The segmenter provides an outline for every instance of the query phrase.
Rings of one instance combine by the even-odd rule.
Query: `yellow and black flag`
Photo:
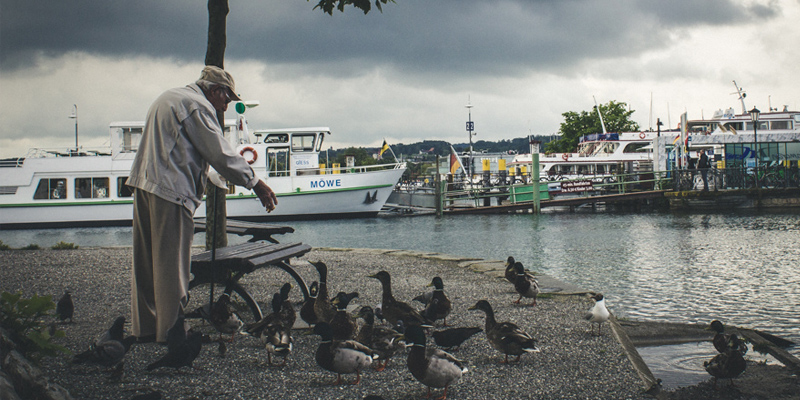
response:
[[[386,151],[390,149],[390,148],[388,144],[385,139],[384,139],[382,147],[379,154],[379,158],[382,158],[382,154]]]

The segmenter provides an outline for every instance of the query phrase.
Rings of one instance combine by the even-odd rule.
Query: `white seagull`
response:
[[[598,327],[598,336],[600,333],[601,323],[608,321],[610,314],[608,310],[605,305],[604,297],[602,292],[590,297],[596,301],[592,309],[584,315],[584,318],[591,323],[597,323]],[[592,334],[594,334],[594,325],[591,325],[592,329]]]

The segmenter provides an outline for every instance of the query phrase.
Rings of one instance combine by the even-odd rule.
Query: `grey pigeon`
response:
[[[73,358],[73,363],[80,364],[88,363],[95,364],[107,367],[112,367],[120,363],[136,339],[134,336],[124,337],[124,328],[125,318],[121,316],[117,318],[109,329],[101,334],[97,340],[91,344],[89,349],[77,355]]]
[[[177,369],[184,367],[192,367],[192,363],[196,359],[200,352],[202,347],[202,334],[191,329],[187,332],[184,325],[184,317],[181,315],[167,334],[167,354],[147,366],[145,370],[150,371],[162,367],[169,367]]]
[[[61,321],[65,321],[68,319],[71,324],[74,313],[74,304],[69,290],[66,290],[64,294],[58,301],[56,307],[56,313],[58,317]]]

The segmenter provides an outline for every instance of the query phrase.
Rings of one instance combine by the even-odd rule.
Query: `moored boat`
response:
[[[343,218],[376,216],[405,170],[405,163],[397,163],[363,166],[344,166],[320,164],[319,156],[325,137],[331,133],[328,127],[257,130],[250,133],[244,114],[239,114],[236,120],[226,120],[225,136],[242,156],[246,158],[254,170],[276,193],[279,203],[273,212],[267,213],[251,190],[229,184],[226,204],[228,218],[252,221]],[[132,192],[125,184],[142,134],[143,122],[115,122],[110,125],[111,146],[105,148],[33,149],[24,157],[0,160],[0,229],[91,226],[128,226],[132,219]],[[201,204],[194,217],[204,217],[206,207]],[[236,108],[244,111],[243,105]]]

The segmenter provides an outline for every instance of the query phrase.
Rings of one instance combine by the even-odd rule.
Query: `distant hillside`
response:
[[[433,140],[426,140],[421,142],[410,144],[396,143],[389,143],[394,153],[400,158],[423,158],[439,156],[448,156],[450,153],[450,143],[445,141]],[[472,143],[474,151],[479,152],[483,151],[494,153],[513,151],[517,153],[530,153],[529,138],[527,137],[508,140],[502,140],[497,142],[480,140]],[[554,136],[532,136],[533,139],[542,142],[541,148],[544,148],[544,144],[554,139]],[[469,143],[454,143],[453,146],[457,152],[467,151],[469,147]],[[376,153],[380,151],[380,147],[367,147],[363,149],[370,153]],[[346,149],[332,149],[331,158],[335,157]],[[384,153],[384,157],[388,156]]]

